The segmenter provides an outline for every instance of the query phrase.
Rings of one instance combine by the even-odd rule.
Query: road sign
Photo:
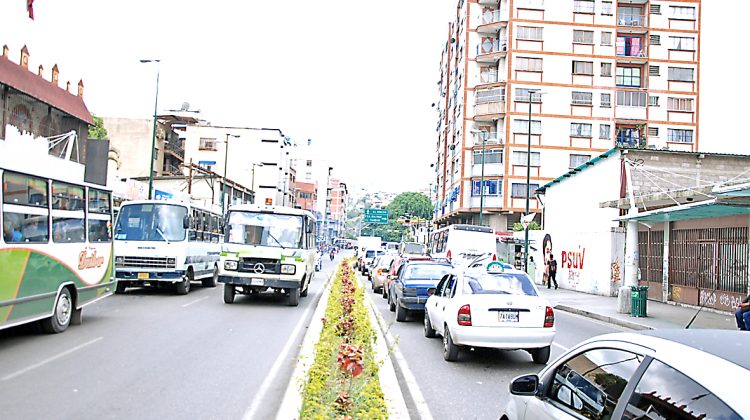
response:
[[[365,208],[364,221],[365,223],[386,224],[388,223],[388,211],[389,210],[385,209]]]

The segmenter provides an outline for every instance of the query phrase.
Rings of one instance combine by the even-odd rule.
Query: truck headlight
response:
[[[124,257],[122,256],[117,256],[116,255],[115,260],[116,265],[123,265],[124,263]]]
[[[296,273],[296,265],[284,264],[282,265],[281,266],[281,274],[290,274],[292,275]]]
[[[238,261],[235,261],[229,260],[224,262],[224,269],[227,270],[237,270],[238,266]]]

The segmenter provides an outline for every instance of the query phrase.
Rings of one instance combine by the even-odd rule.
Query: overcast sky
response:
[[[426,188],[434,177],[429,165],[434,161],[436,112],[431,106],[436,97],[440,55],[457,3],[453,0],[308,1],[294,0],[197,1],[175,0],[35,0],[35,21],[28,19],[24,0],[0,0],[0,45],[8,44],[12,61],[18,62],[20,48],[26,43],[31,53],[30,69],[43,64],[47,80],[53,63],[60,67],[61,86],[69,79],[73,87],[83,78],[85,100],[90,111],[98,116],[148,118],[153,114],[156,68],[138,61],[144,58],[161,58],[159,109],[175,109],[187,101],[213,124],[277,128],[296,141],[308,140],[330,152],[336,176],[354,185],[397,192]]]

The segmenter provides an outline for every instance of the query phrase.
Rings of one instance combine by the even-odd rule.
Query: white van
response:
[[[430,256],[434,259],[444,259],[450,262],[455,266],[463,266],[468,265],[471,261],[480,256],[486,256],[491,255],[491,260],[497,260],[497,255],[496,236],[492,228],[474,225],[454,224],[437,230],[431,234],[429,248]]]

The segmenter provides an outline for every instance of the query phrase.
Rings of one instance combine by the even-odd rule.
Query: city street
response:
[[[238,296],[234,304],[227,305],[222,302],[222,285],[211,289],[201,288],[197,282],[189,295],[177,296],[165,290],[131,289],[124,295],[112,296],[84,309],[83,325],[70,327],[64,334],[46,335],[25,327],[0,331],[0,410],[3,418],[24,419],[56,418],[61,419],[103,418],[144,419],[200,418],[210,419],[270,418],[275,414],[292,373],[299,346],[326,279],[335,265],[326,258],[322,271],[317,273],[307,298],[302,298],[299,307],[288,307],[284,298],[271,296],[258,298]]]
[[[366,277],[360,276],[367,289],[367,296],[371,297],[389,327],[389,331],[398,340],[398,349],[403,354],[409,369],[416,379],[430,412],[435,419],[498,419],[507,401],[509,381],[517,375],[538,372],[543,366],[534,364],[526,351],[504,351],[484,349],[461,353],[459,361],[451,364],[443,359],[441,338],[428,339],[423,336],[422,313],[412,312],[406,322],[396,322],[394,313],[388,310],[387,301],[379,294],[374,294]],[[625,330],[616,326],[556,310],[555,317],[557,332],[551,351],[550,362],[565,351],[583,340],[598,335]],[[413,402],[406,398],[412,415],[416,414]]]

